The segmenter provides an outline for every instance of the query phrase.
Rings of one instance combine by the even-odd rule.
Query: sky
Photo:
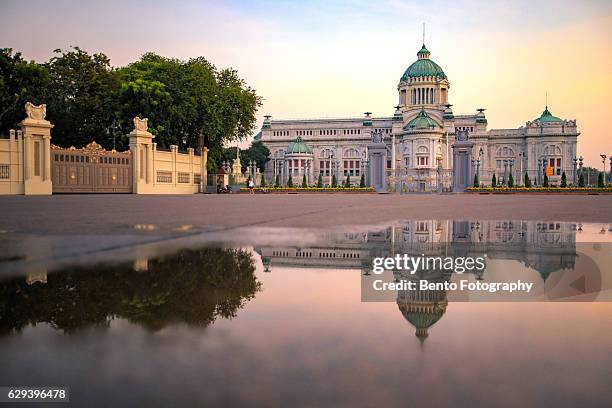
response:
[[[565,119],[577,119],[580,132],[578,153],[584,156],[587,164],[601,168],[600,154],[612,155],[612,128],[608,122],[612,89],[612,3],[608,0],[504,1],[448,0],[408,1],[400,0],[226,1],[69,1],[0,1],[0,47],[9,47],[22,52],[26,59],[46,61],[54,49],[78,46],[90,52],[104,52],[115,66],[127,65],[148,51],[182,59],[203,56],[219,68],[232,67],[263,97],[263,105],[258,113],[257,132],[265,113],[279,118],[359,117],[368,110],[376,116],[391,116],[397,101],[397,84],[405,69],[415,60],[422,41],[422,23],[426,24],[425,42],[433,60],[443,68],[451,83],[449,98],[455,114],[474,113],[477,108],[485,108],[490,128],[515,128],[540,116],[546,103],[553,114]]]

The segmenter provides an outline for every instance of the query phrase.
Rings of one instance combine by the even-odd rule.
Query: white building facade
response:
[[[463,169],[469,177],[471,185],[476,177],[481,185],[490,185],[494,174],[498,184],[508,184],[511,176],[515,185],[523,184],[526,173],[533,184],[541,184],[546,173],[551,185],[559,185],[565,171],[568,184],[576,182],[576,155],[578,132],[575,120],[564,120],[552,115],[547,107],[539,117],[516,129],[487,129],[487,120],[483,108],[469,115],[455,115],[449,102],[450,82],[441,67],[430,59],[430,53],[424,44],[417,54],[417,60],[406,69],[398,84],[398,103],[391,117],[374,117],[367,111],[363,117],[334,119],[278,120],[266,115],[260,134],[255,137],[270,149],[271,155],[265,171],[266,179],[272,182],[278,178],[284,186],[291,175],[294,184],[302,183],[305,174],[308,185],[314,185],[321,174],[324,184],[330,185],[334,174],[338,183],[344,183],[348,175],[352,185],[358,185],[363,173],[368,184],[369,168],[368,147],[372,142],[381,141],[386,148],[384,175],[386,189],[392,191],[452,191],[454,171],[453,147],[457,140],[470,141],[469,170]]]

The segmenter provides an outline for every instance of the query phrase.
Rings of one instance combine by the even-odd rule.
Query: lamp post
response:
[[[332,170],[333,164],[332,166],[334,156],[333,152],[330,148],[329,159],[329,185],[331,188],[332,182],[332,178],[333,168]]]
[[[519,166],[520,178],[523,179],[524,179],[523,170],[523,162],[526,155],[527,154],[523,151],[522,150],[519,154]]]
[[[579,162],[579,169],[578,174],[579,172],[579,177],[582,176],[583,161],[583,157],[581,155],[578,160]]]
[[[514,159],[510,159],[509,162],[509,168],[510,174],[513,178],[514,179],[514,175],[513,171]],[[513,181],[514,183],[515,181],[513,179]]]
[[[542,171],[542,159],[538,159],[537,164],[538,162],[538,167],[536,180],[536,184],[538,185],[542,184],[540,182]]]
[[[484,156],[484,152],[482,148],[482,146],[479,150],[477,162],[477,176],[479,185],[481,184],[480,167],[481,162],[483,162],[483,159],[480,159]]]
[[[578,160],[575,156],[572,160],[573,168],[573,182],[574,186],[576,184],[577,172],[577,164]]]
[[[600,157],[602,158],[603,174],[603,187],[607,186],[606,185],[606,179],[605,175],[606,169],[606,161],[607,157],[605,154],[601,154]]]
[[[473,182],[474,176],[476,173],[476,161],[473,159],[471,159],[471,165],[470,180],[468,180],[468,185],[472,184]]]
[[[612,154],[610,154],[609,157],[610,164],[609,179],[609,183],[612,183]]]

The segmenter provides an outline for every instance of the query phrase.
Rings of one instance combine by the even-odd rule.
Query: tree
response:
[[[295,187],[293,185],[293,182],[291,174],[290,174],[288,179],[287,182],[287,187],[291,188]]]
[[[497,185],[497,182],[495,173],[494,172],[492,179],[491,185],[494,189]]]
[[[303,188],[307,188],[308,187],[307,182],[306,174],[303,175],[302,183],[301,187]]]
[[[543,182],[543,187],[549,187],[549,180],[547,175],[545,172]]]
[[[72,146],[81,147],[94,140],[107,148],[113,148],[113,138],[115,134],[115,122],[118,103],[118,94],[120,90],[120,79],[116,71],[111,67],[109,58],[103,53],[90,54],[75,46],[70,50],[54,50],[55,54],[46,65],[49,71],[49,88],[46,93],[47,119],[54,124],[53,135],[53,143],[62,146]]]
[[[25,61],[19,52],[15,52],[10,48],[0,48],[0,135],[11,129],[15,129],[20,121],[25,118],[24,107],[25,103],[29,101],[37,105],[46,102],[46,93],[49,88],[49,71],[46,65]]]
[[[280,186],[280,176],[278,173],[275,178],[275,183],[274,187],[277,188],[281,187]]]
[[[362,174],[360,180],[360,185],[359,183],[360,188],[365,188],[366,186],[365,180],[365,176],[366,175]]]
[[[581,171],[579,177],[579,187],[585,187],[585,184],[584,175]]]
[[[337,187],[338,184],[337,181],[335,174],[332,176],[331,187],[333,188]]]
[[[266,187],[266,182],[264,174],[263,173],[261,174],[260,187]]]
[[[350,175],[347,175],[347,177],[345,181],[344,186],[345,188],[349,188],[351,186],[350,181]]]
[[[473,183],[473,187],[479,187],[479,181],[477,173],[476,175],[475,173]]]
[[[562,173],[560,187],[564,188],[567,187],[567,179],[565,171]]]
[[[508,183],[508,187],[512,188],[513,186],[514,188],[514,181],[512,173],[509,174]]]
[[[527,172],[526,171],[524,179],[524,183],[525,187],[530,188],[532,186],[531,181]]]
[[[317,182],[317,188],[322,188],[323,186],[323,178],[322,173],[319,173],[318,179]]]
[[[265,171],[266,164],[269,160],[270,152],[268,148],[261,141],[257,141],[252,143],[248,149],[241,151],[240,157],[241,161],[242,169],[246,170],[251,160],[255,161],[257,166],[261,171]]]
[[[604,172],[600,172],[598,176],[598,188],[603,188],[605,187]]]

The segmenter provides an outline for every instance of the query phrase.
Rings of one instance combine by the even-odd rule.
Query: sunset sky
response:
[[[549,108],[554,115],[567,119],[577,119],[580,131],[579,150],[589,165],[601,168],[600,153],[612,154],[611,98],[612,90],[612,4],[609,0],[503,1],[450,0],[410,1],[240,1],[218,2],[192,1],[28,1],[0,2],[0,47],[10,47],[23,52],[25,58],[46,61],[55,49],[77,45],[91,52],[105,52],[116,67],[130,63],[148,51],[182,59],[203,56],[219,67],[233,67],[265,99],[259,114],[258,129],[265,113],[277,118],[359,117],[367,110],[378,116],[391,116],[397,101],[397,84],[405,69],[415,60],[422,41],[422,22],[426,23],[426,44],[433,60],[443,68],[451,83],[450,98],[455,114],[472,113],[478,108],[485,107],[490,128],[517,127],[539,116],[543,110],[547,91]]]

